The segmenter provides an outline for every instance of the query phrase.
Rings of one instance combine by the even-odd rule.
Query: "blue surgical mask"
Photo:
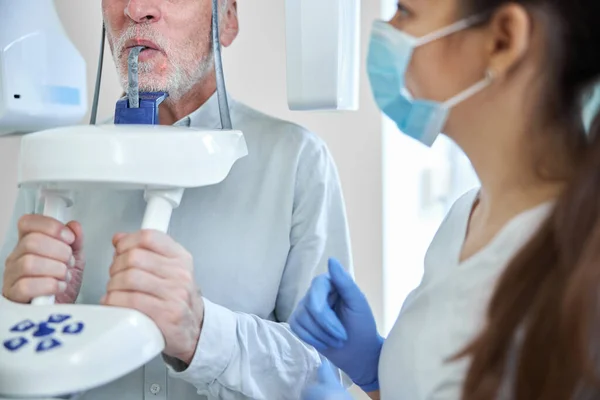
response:
[[[483,89],[491,83],[492,76],[489,72],[483,80],[445,102],[439,102],[421,99],[414,99],[409,92],[405,85],[405,75],[411,60],[414,49],[421,46],[472,26],[480,18],[468,18],[419,38],[411,36],[382,21],[377,21],[373,24],[368,59],[368,73],[375,100],[381,111],[396,123],[400,131],[428,146],[432,145],[445,126],[450,110],[456,105],[467,99]]]

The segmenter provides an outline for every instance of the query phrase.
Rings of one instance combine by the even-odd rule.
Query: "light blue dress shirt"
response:
[[[234,128],[243,130],[250,154],[236,163],[227,179],[219,185],[187,190],[180,206],[173,213],[169,234],[194,256],[195,278],[205,300],[205,319],[201,336],[193,361],[187,369],[180,371],[172,361],[168,366],[160,356],[144,367],[110,384],[82,394],[84,400],[199,399],[298,399],[306,382],[312,379],[321,362],[318,353],[295,337],[285,323],[315,275],[324,272],[328,257],[338,257],[348,268],[352,267],[349,235],[343,198],[337,171],[329,151],[321,139],[299,126],[264,115],[234,100],[230,100],[231,115]],[[142,192],[97,191],[78,194],[70,218],[81,222],[84,231],[87,262],[79,303],[97,304],[105,291],[114,250],[110,240],[116,232],[139,231],[145,206]],[[10,230],[0,256],[3,261],[17,243],[16,221],[24,214],[41,211],[34,193],[20,190]],[[217,98],[215,94],[207,103],[176,125],[211,128],[220,128]]]

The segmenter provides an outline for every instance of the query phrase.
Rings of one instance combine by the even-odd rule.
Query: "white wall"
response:
[[[241,34],[235,44],[224,53],[228,88],[237,99],[268,113],[297,122],[315,131],[327,141],[338,165],[345,193],[353,242],[358,281],[367,293],[379,321],[383,322],[382,285],[382,215],[381,118],[372,101],[364,69],[362,73],[362,90],[360,111],[349,113],[292,113],[287,110],[285,86],[284,0],[240,0],[239,7]],[[90,93],[90,105],[95,75],[101,27],[100,1],[54,0],[67,32],[88,63],[88,73]],[[0,241],[3,237],[14,201],[16,174],[15,167],[18,138],[1,138],[0,146]],[[120,93],[111,57],[107,51],[99,112],[100,117],[110,114]],[[371,21],[379,15],[379,1],[363,0],[362,11],[363,30],[362,39],[363,56],[365,54]]]
[[[2,242],[5,234],[13,205],[16,192],[16,165],[19,139],[16,137],[0,137],[0,243]],[[5,260],[0,260],[1,263]]]

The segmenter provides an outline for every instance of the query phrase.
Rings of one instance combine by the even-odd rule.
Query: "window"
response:
[[[449,209],[456,199],[470,189],[478,185],[478,181],[467,158],[451,140],[441,134],[432,148],[427,148],[415,140],[400,133],[393,122],[385,118],[383,138],[383,174],[384,262],[383,272],[384,280],[384,317],[385,325],[383,333],[387,334],[393,326],[404,301],[410,292],[420,283],[423,273],[423,261],[428,246]]]

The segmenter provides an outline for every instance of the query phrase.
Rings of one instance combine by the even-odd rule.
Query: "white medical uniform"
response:
[[[204,296],[206,309],[202,334],[192,364],[186,370],[168,370],[161,357],[117,381],[83,394],[82,400],[133,400],[258,399],[273,400],[298,399],[305,383],[313,378],[321,362],[317,352],[300,341],[284,324],[308,288],[314,275],[325,272],[328,257],[339,257],[344,265],[351,266],[350,245],[343,198],[336,168],[324,141],[297,125],[269,117],[231,99],[230,104],[233,127],[244,131],[250,155],[237,162],[224,182],[214,186],[186,190],[180,207],[173,211],[169,234],[193,255],[196,281]],[[142,192],[103,191],[78,194],[72,217],[81,223],[84,231],[87,262],[79,303],[97,304],[105,292],[114,250],[110,240],[116,232],[134,232],[140,229],[145,206]],[[207,103],[176,125],[211,128],[220,128],[217,98],[215,94]],[[36,209],[34,194],[21,190],[6,245],[0,255],[2,261],[17,243],[16,222],[19,217]]]
[[[542,204],[513,218],[486,247],[465,261],[459,262],[470,216],[478,191],[474,190],[466,194],[457,201],[440,227],[429,248],[425,258],[424,277],[418,288],[411,293],[405,302],[394,328],[385,342],[380,360],[379,371],[382,400],[459,400],[469,361],[465,359],[452,362],[444,361],[456,354],[475,337],[481,328],[484,314],[497,279],[515,254],[533,235],[552,209],[552,202]]]

